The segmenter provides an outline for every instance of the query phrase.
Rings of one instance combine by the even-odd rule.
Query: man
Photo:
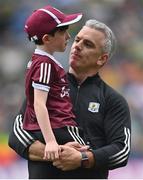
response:
[[[72,147],[79,145],[74,142],[61,146],[62,152],[60,159],[55,160],[53,163],[54,166],[60,169],[65,173],[62,178],[71,178],[104,179],[108,178],[108,174],[109,170],[124,166],[127,164],[130,151],[130,139],[131,123],[129,109],[125,99],[103,81],[98,74],[99,70],[104,66],[111,57],[115,48],[115,39],[111,30],[104,24],[95,20],[88,20],[85,25],[79,32],[75,38],[74,42],[71,49],[69,61],[70,66],[68,76],[70,88],[70,94],[74,108],[74,112],[79,125],[84,129],[85,137],[90,144],[92,150],[88,150],[85,152],[81,152]],[[44,149],[44,145],[39,142],[30,134],[22,129],[22,121],[24,113],[24,105],[20,113],[16,118],[14,125],[14,129],[9,138],[9,145],[19,154],[29,160],[42,160]],[[77,176],[75,172],[79,171]]]

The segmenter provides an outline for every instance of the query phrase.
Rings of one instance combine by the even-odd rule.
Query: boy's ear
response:
[[[103,54],[105,55],[102,55],[98,58],[97,63],[99,66],[103,66],[107,61],[109,57],[109,55],[107,54]]]
[[[45,34],[42,38],[43,43],[49,43],[51,39],[51,36],[47,34]]]

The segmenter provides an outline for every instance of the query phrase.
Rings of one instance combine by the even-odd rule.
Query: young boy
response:
[[[84,141],[80,136],[81,130],[77,126],[74,115],[72,112],[72,106],[71,101],[69,95],[69,90],[67,81],[66,74],[62,66],[53,56],[54,52],[61,52],[65,51],[66,46],[70,36],[67,30],[69,25],[77,22],[82,18],[82,14],[79,13],[77,14],[66,15],[54,8],[50,6],[45,7],[34,11],[32,15],[26,20],[25,30],[28,35],[28,38],[36,44],[36,49],[32,57],[32,60],[28,62],[25,85],[26,89],[27,105],[24,120],[24,129],[28,130],[33,133],[40,140],[46,143],[44,158],[48,160],[53,160],[59,158],[61,150],[59,144],[63,144],[70,141],[76,141],[81,144],[85,145]]]

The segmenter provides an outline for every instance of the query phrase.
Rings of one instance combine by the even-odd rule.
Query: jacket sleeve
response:
[[[104,121],[104,129],[106,142],[106,146],[104,146],[93,151],[95,159],[96,168],[106,168],[109,170],[115,169],[116,168],[125,166],[127,164],[130,152],[131,136],[131,122],[129,109],[128,105],[126,101],[123,97],[118,94],[115,93],[107,99],[106,100],[105,114]]]
[[[13,126],[9,135],[8,143],[9,147],[11,147],[15,152],[21,156],[26,159],[28,159],[28,149],[30,145],[34,142],[34,139],[31,134],[23,129],[23,123],[22,125],[25,110],[26,106],[26,101],[24,101],[19,113],[17,115],[15,118],[13,125]]]

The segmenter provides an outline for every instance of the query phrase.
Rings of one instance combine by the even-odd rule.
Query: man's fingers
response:
[[[65,145],[59,145],[59,154],[61,155],[63,150],[65,149]]]
[[[80,148],[79,149],[81,152],[84,151],[88,150],[90,147],[91,146],[85,145],[87,146],[83,146]]]
[[[81,146],[78,142],[74,141],[73,142],[69,142],[64,145],[66,145],[72,147],[78,147],[78,148],[82,146],[82,144]]]
[[[56,154],[53,152],[51,152],[50,155],[50,159],[53,160],[55,159]]]
[[[59,159],[59,152],[58,151],[54,153],[54,158],[51,160]]]
[[[59,161],[55,160],[54,162],[53,160],[53,166],[57,166],[60,165]]]
[[[63,167],[61,163],[59,162],[61,161],[56,160],[53,162],[53,166],[57,167],[58,169],[62,169]]]
[[[47,159],[47,155],[45,151],[44,153],[44,155],[43,159]]]

